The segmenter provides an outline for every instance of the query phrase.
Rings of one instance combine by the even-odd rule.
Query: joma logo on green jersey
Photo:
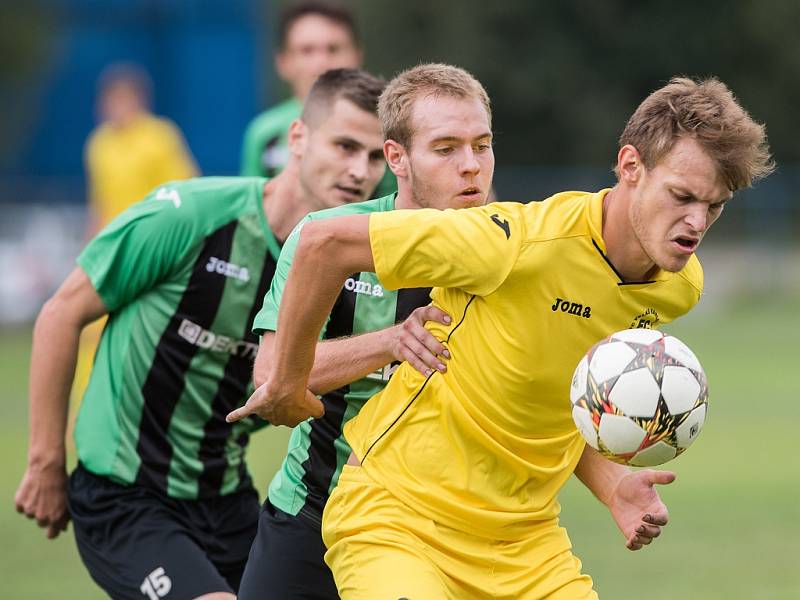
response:
[[[207,330],[187,319],[183,319],[178,329],[178,333],[184,340],[198,347],[216,352],[224,352],[236,356],[248,357],[254,361],[258,349],[258,345],[254,343],[236,339],[226,336],[214,333]]]
[[[359,294],[369,295],[377,297],[383,297],[384,293],[382,287],[378,284],[374,285],[368,282],[360,281],[353,278],[348,278],[344,284],[344,289]]]
[[[246,282],[250,281],[250,277],[248,269],[220,259],[212,256],[206,266],[206,270],[209,272],[215,272],[222,275],[242,281]]]

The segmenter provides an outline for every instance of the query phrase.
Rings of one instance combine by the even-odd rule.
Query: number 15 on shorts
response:
[[[159,567],[154,570],[145,578],[140,587],[140,591],[151,600],[158,600],[166,596],[171,590],[172,584],[171,579],[167,576],[163,567]]]

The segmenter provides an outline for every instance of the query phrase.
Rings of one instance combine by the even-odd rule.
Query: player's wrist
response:
[[[389,360],[403,360],[403,357],[400,351],[400,338],[402,331],[402,323],[387,328],[380,332],[382,342],[381,346],[385,354]]]
[[[66,471],[66,453],[64,449],[55,450],[49,449],[47,450],[33,450],[29,453],[28,468],[40,472]]]

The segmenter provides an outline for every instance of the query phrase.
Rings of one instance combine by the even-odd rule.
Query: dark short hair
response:
[[[325,110],[329,110],[336,100],[341,98],[349,101],[364,111],[377,115],[378,100],[386,85],[386,81],[361,69],[343,68],[329,70],[319,76],[313,85],[305,102],[301,119],[307,123],[313,120],[315,116]]]
[[[281,50],[285,49],[289,31],[296,21],[308,15],[319,15],[337,23],[348,30],[355,46],[360,46],[358,30],[354,15],[349,6],[337,0],[295,0],[288,3],[282,11],[279,18],[278,35],[279,46]]]

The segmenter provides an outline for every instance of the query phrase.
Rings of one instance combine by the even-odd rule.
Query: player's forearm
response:
[[[367,219],[346,218],[307,224],[303,229],[297,248],[294,261],[287,280],[279,311],[273,371],[277,380],[284,382],[307,382],[314,363],[315,350],[320,330],[344,282],[349,274],[360,271],[370,271],[374,269],[369,246]]]
[[[398,325],[383,330],[352,337],[345,337],[317,342],[315,352],[314,363],[308,381],[308,388],[316,394],[321,395],[360,379],[395,360],[392,348],[393,334]],[[275,332],[267,331],[262,337],[254,365],[253,381],[256,388],[266,382],[274,355],[275,343]]]
[[[390,337],[392,328],[373,332],[357,336],[324,341],[317,344],[313,368],[309,376],[308,387],[314,393],[320,395],[358,380],[390,363],[395,359],[391,350]]]
[[[627,467],[613,462],[605,458],[587,444],[575,469],[575,474],[582,483],[604,504],[608,506],[610,499],[620,480],[630,472]]]
[[[64,465],[65,461],[65,438],[70,390],[74,373],[81,327],[78,323],[65,318],[57,299],[52,299],[46,303],[37,319],[34,329],[30,366],[29,391],[29,464],[43,467]]]

